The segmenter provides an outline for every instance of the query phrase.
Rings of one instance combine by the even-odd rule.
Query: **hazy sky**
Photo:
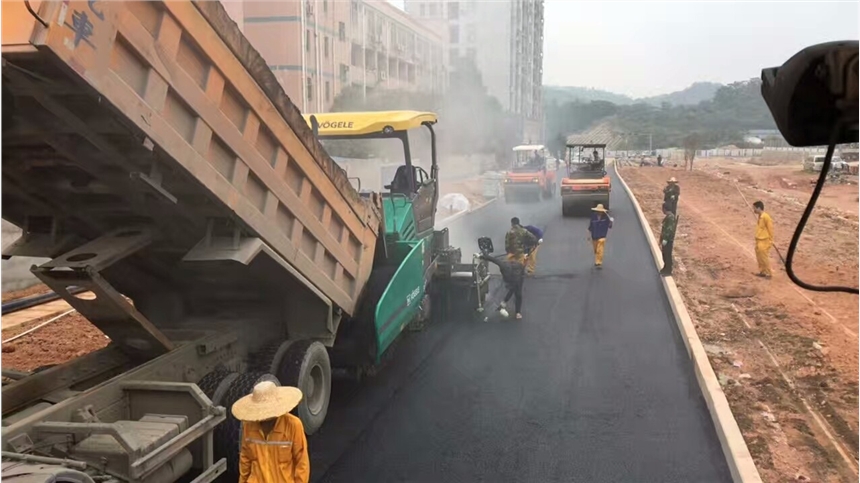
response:
[[[797,51],[809,45],[832,40],[858,39],[858,3],[718,2],[703,3],[683,2],[579,2],[559,0],[547,0],[545,15],[544,84],[594,87],[638,97],[665,93],[681,89],[696,81],[731,82],[760,76],[761,68],[780,65]]]
[[[829,3],[819,2],[653,2],[646,1],[628,2],[591,2],[568,0],[545,0],[544,84],[593,87],[638,97],[665,93],[682,89],[696,81],[731,82],[760,76],[761,68],[780,65],[798,50],[813,44],[831,40],[858,39],[858,2]],[[389,0],[402,8],[403,0]]]

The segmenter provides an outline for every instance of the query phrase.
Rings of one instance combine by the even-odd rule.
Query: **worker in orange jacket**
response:
[[[753,204],[754,212],[758,215],[758,219],[755,234],[755,251],[759,272],[757,276],[765,278],[772,278],[772,273],[770,263],[769,252],[774,242],[774,232],[773,221],[769,214],[764,211],[764,205],[762,201],[757,201]]]
[[[242,439],[239,466],[239,483],[305,483],[309,481],[310,470],[307,443],[301,419],[288,413],[297,406],[302,398],[302,391],[294,387],[280,387],[269,381],[264,381],[255,386],[252,393],[235,402],[231,410],[235,418],[243,422]]]

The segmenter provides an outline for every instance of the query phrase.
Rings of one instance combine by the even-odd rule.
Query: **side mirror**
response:
[[[389,190],[391,190],[392,185],[390,184],[386,185],[384,185],[384,189]]]
[[[762,95],[783,137],[792,146],[807,146],[828,145],[838,122],[845,120],[835,139],[836,144],[857,142],[858,70],[858,41],[844,41],[819,44],[801,50],[781,66],[762,70]]]

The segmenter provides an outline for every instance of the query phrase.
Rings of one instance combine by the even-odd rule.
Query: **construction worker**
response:
[[[660,237],[660,241],[664,265],[659,274],[665,276],[671,276],[673,268],[673,261],[672,257],[674,240],[677,224],[677,218],[675,214],[672,210],[672,205],[668,202],[663,204],[662,208],[664,215]]]
[[[250,395],[245,396],[234,403],[231,409],[233,416],[242,422],[242,436],[239,466],[239,483],[308,483],[310,471],[307,443],[303,426],[299,418],[288,413],[299,404],[303,396],[300,389],[293,387],[280,387],[269,381],[264,381],[256,385]]]
[[[774,242],[774,232],[773,221],[769,214],[764,211],[764,205],[762,201],[757,201],[753,204],[754,212],[758,215],[758,219],[755,234],[755,251],[759,272],[757,276],[765,278],[771,278],[772,274],[769,256],[769,251]]]
[[[507,255],[507,260],[516,261],[524,265],[525,263],[525,247],[528,245],[533,245],[537,243],[537,239],[529,232],[521,226],[519,218],[515,217],[511,219],[511,228],[507,233],[505,239],[505,247]]]
[[[667,185],[663,191],[664,197],[663,204],[669,203],[672,213],[677,215],[677,207],[680,194],[680,188],[677,181],[676,177],[672,177],[667,181]]]
[[[525,246],[526,252],[526,261],[525,266],[527,275],[533,275],[536,267],[536,259],[538,250],[543,240],[543,231],[533,225],[524,226],[524,229],[533,235],[534,239],[536,239],[536,243],[530,243]]]
[[[502,277],[508,291],[502,302],[500,303],[499,310],[503,316],[507,317],[506,307],[511,298],[515,296],[515,317],[519,320],[523,318],[521,311],[522,310],[523,288],[525,269],[523,264],[515,259],[499,260],[494,257],[487,255],[482,255],[481,258],[499,266]]]
[[[594,266],[599,269],[602,268],[605,244],[606,239],[609,230],[612,226],[614,219],[608,216],[608,212],[601,203],[592,209],[595,213],[591,219],[589,225],[590,239],[592,242],[595,258]]]

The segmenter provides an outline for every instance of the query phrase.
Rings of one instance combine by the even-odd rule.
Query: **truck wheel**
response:
[[[249,361],[249,370],[253,371],[264,372],[272,374],[278,374],[284,355],[293,341],[288,340],[281,342],[275,342],[268,345],[253,355]]]
[[[562,203],[562,213],[563,217],[568,217],[571,215],[570,210],[566,203]]]
[[[283,357],[280,369],[277,374],[280,380],[286,385],[297,387],[302,391],[303,397],[296,410],[298,416],[304,425],[305,433],[309,435],[314,434],[322,425],[325,419],[330,400],[331,390],[331,367],[327,349],[320,342],[307,340],[295,341],[287,350]]]
[[[211,401],[214,405],[220,405],[225,393],[240,374],[223,368],[219,368],[207,374],[197,382],[197,385]]]
[[[238,481],[239,473],[239,454],[241,447],[242,428],[241,421],[237,420],[232,414],[231,408],[236,401],[252,392],[254,386],[260,382],[268,380],[280,385],[277,378],[273,375],[260,372],[251,372],[238,375],[226,391],[220,403],[227,409],[227,416],[225,421],[216,427],[213,433],[215,461],[225,457],[227,461],[227,468],[217,481],[226,483]]]

